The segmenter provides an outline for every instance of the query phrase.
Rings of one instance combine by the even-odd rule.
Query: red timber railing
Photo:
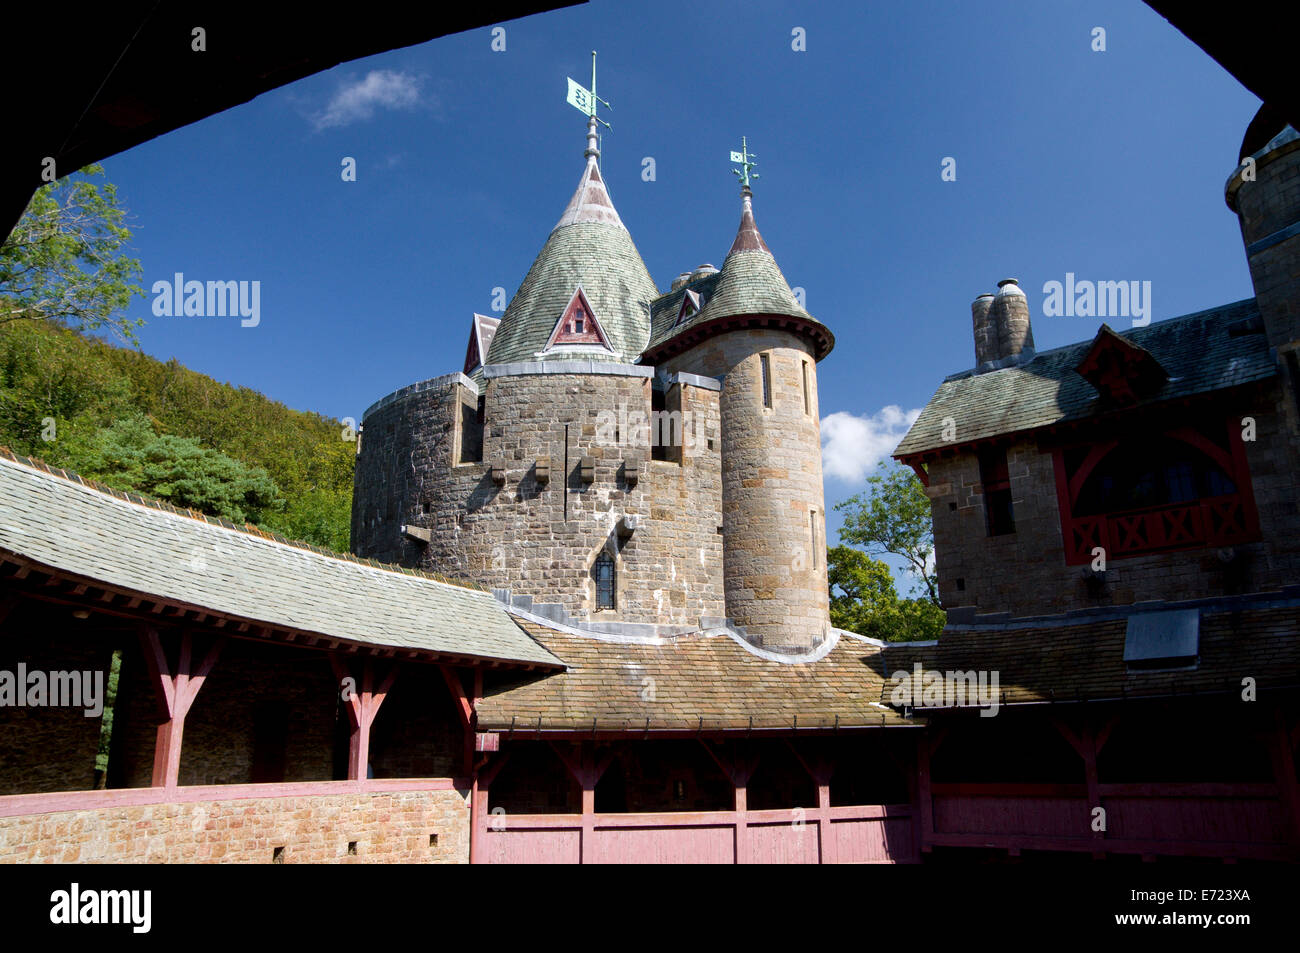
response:
[[[1254,540],[1257,536],[1249,510],[1239,493],[1184,503],[1090,516],[1073,517],[1063,513],[1063,532],[1066,548],[1067,563],[1071,565],[1089,563],[1094,557],[1094,548],[1101,548],[1111,558],[1187,548],[1227,546]]]
[[[1094,805],[1085,784],[934,784],[931,789],[933,829],[924,834],[924,846],[996,848],[1018,853],[1023,850],[1088,852],[1096,856],[1107,854],[1219,857],[1283,860],[1296,860],[1296,849],[1288,844],[1288,811],[1276,784],[1158,783],[1097,784],[1098,805]],[[1105,808],[1106,829],[1093,832],[1094,806]]]
[[[891,863],[917,861],[912,807],[905,804],[784,809],[780,810],[617,814],[478,814],[474,863]]]

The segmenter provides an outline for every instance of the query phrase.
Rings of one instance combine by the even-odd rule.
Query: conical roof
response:
[[[579,286],[617,356],[602,359],[634,362],[649,340],[650,304],[660,294],[610,198],[597,162],[595,123],[589,121],[586,163],[576,191],[507,308],[491,345],[488,364],[573,358],[573,348],[545,349],[555,327]]]
[[[646,350],[662,354],[665,346],[675,341],[687,347],[705,333],[705,327],[720,330],[731,325],[725,319],[745,317],[764,318],[769,325],[774,318],[780,323],[803,329],[814,339],[818,360],[829,352],[835,341],[831,332],[800,305],[757,227],[752,210],[752,196],[747,187],[742,193],[742,215],[737,234],[720,271],[698,282],[693,281],[655,303],[652,343]],[[682,295],[691,289],[701,293],[706,301],[700,311],[688,320],[675,325]],[[779,322],[782,317],[792,319],[788,322]]]

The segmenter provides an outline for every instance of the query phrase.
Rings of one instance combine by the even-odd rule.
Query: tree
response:
[[[116,188],[112,183],[95,183],[91,177],[104,175],[103,167],[96,164],[81,170],[80,177],[68,177],[38,188],[17,226],[0,247],[0,323],[42,318],[85,331],[108,328],[125,340],[135,342],[134,329],[144,324],[142,319],[128,319],[124,313],[133,296],[145,296],[142,288],[133,282],[142,274],[140,262],[124,253],[132,235],[125,225],[126,212],[118,203]]]
[[[931,505],[923,486],[913,472],[900,466],[891,467],[882,461],[878,473],[867,478],[868,489],[865,494],[858,494],[836,505],[836,509],[844,513],[844,523],[839,532],[842,541],[862,547],[867,553],[875,555],[890,554],[903,559],[934,605],[940,606],[936,579],[929,565],[934,550]]]
[[[828,575],[831,623],[836,627],[886,641],[927,640],[937,638],[946,623],[946,615],[942,608],[926,598],[901,599],[897,594],[890,569],[885,563],[851,547],[840,545],[828,550]]]
[[[203,447],[196,439],[156,434],[149,419],[138,413],[64,448],[65,455],[80,474],[117,488],[148,494],[182,508],[192,509],[237,523],[256,522],[281,510],[284,505],[280,492],[265,470],[250,467],[213,449]]]

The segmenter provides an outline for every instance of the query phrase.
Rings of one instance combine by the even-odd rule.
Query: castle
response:
[[[385,397],[365,412],[356,475],[352,538],[356,554],[466,579],[504,592],[511,603],[598,631],[659,635],[729,627],[758,649],[795,655],[816,650],[830,635],[816,365],[833,348],[833,334],[798,303],[755,223],[746,164],[739,230],[720,270],[708,264],[677,277],[668,293],[659,293],[614,205],[600,171],[595,117],[588,122],[585,164],[577,188],[500,321],[475,314],[463,371],[414,384]]]
[[[832,334],[799,305],[756,227],[744,160],[741,226],[723,265],[685,273],[659,295],[613,206],[601,174],[592,122],[580,185],[501,320],[475,315],[463,371],[401,389],[367,411],[357,464],[352,556],[341,556],[98,485],[0,451],[0,674],[121,671],[111,723],[71,705],[9,703],[0,685],[0,861],[505,862],[963,862],[1122,858],[1300,859],[1300,531],[1300,134],[1265,107],[1248,130],[1225,196],[1240,222],[1256,297],[1037,353],[1025,293],[1010,279],[971,306],[975,364],[946,378],[894,453],[927,485],[947,627],[937,642],[883,643],[829,626],[816,379]],[[108,770],[97,780],[95,753],[105,745]]]

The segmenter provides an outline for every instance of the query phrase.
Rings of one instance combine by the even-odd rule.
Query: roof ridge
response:
[[[487,593],[483,586],[469,580],[458,580],[435,573],[330,550],[262,529],[254,524],[246,523],[242,527],[228,520],[211,516],[193,509],[181,508],[155,497],[130,491],[119,490],[99,481],[85,478],[73,471],[51,466],[41,459],[17,454],[5,445],[0,444],[0,460],[73,483],[117,500],[143,506],[286,546],[311,552],[321,556],[397,574],[417,577],[468,590]]]
[[[1189,313],[1169,317],[1140,326],[1131,326],[1121,330],[1109,329],[1116,335],[1127,339],[1136,332],[1148,332],[1152,329],[1194,319],[1220,315],[1222,311],[1250,304],[1258,310],[1256,297],[1250,297]],[[1091,337],[1070,342],[1050,349],[1036,351],[1033,359],[1020,364],[1014,364],[1004,368],[999,368],[976,375],[976,369],[972,368],[951,373],[943,378],[943,383],[970,376],[982,376],[994,374],[1004,370],[1023,369],[1040,359],[1060,354],[1071,349],[1089,346],[1095,341],[1098,331],[1093,333]],[[1108,326],[1103,319],[1102,324]],[[1139,342],[1131,342],[1140,346]]]

